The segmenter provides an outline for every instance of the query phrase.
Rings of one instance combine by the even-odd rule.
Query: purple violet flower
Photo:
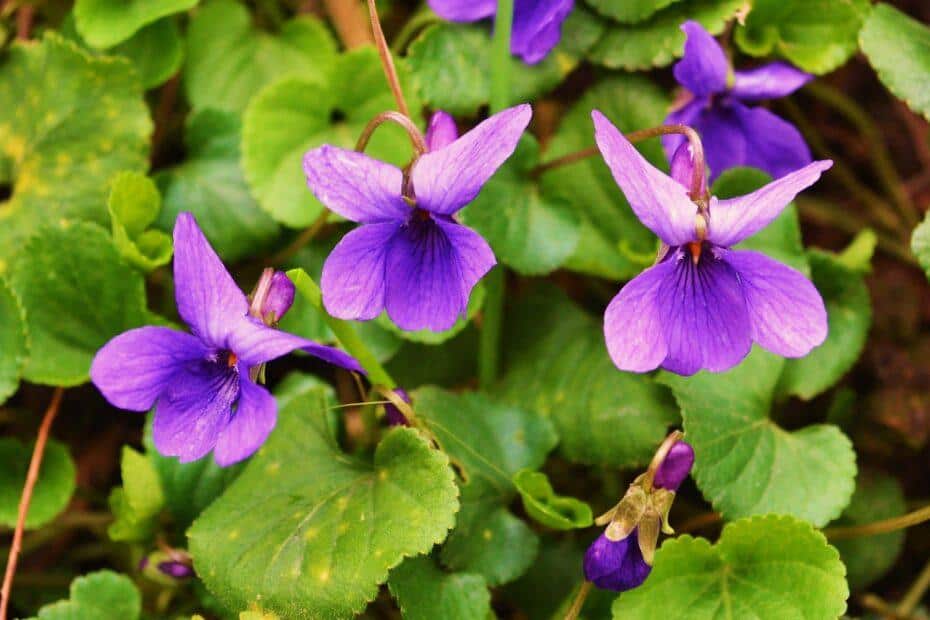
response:
[[[249,303],[207,241],[191,213],[179,214],[174,229],[174,275],[176,300],[180,316],[191,330],[190,334],[165,327],[149,326],[130,330],[110,340],[95,356],[90,371],[91,379],[109,402],[119,408],[144,412],[156,406],[153,427],[154,444],[162,455],[179,457],[181,462],[195,461],[213,450],[216,462],[223,467],[247,458],[262,445],[276,423],[277,405],[269,391],[254,382],[252,372],[266,362],[298,349],[344,368],[361,371],[356,361],[345,353],[269,327],[249,314]]]
[[[640,586],[650,574],[652,567],[643,558],[638,542],[638,532],[635,528],[630,535],[618,541],[612,541],[603,533],[594,541],[585,553],[583,568],[586,579],[594,583],[598,588],[622,592]]]
[[[701,215],[684,186],[648,163],[601,112],[592,112],[597,145],[638,219],[661,239],[664,245],[657,263],[626,284],[606,309],[604,329],[608,350],[618,369],[642,373],[660,367],[685,376],[703,369],[718,373],[733,367],[748,354],[753,342],[783,357],[801,357],[823,342],[827,334],[827,317],[822,298],[811,282],[801,273],[755,251],[730,248],[768,225],[800,191],[813,184],[833,162],[816,161],[750,194],[723,201],[711,196],[707,215]]]
[[[561,37],[562,24],[571,12],[574,5],[574,0],[515,0],[511,41],[511,53],[522,58],[525,63],[532,65],[541,61],[558,43]],[[455,22],[472,22],[495,16],[497,11],[497,0],[429,0],[428,4],[432,10],[444,19]]]
[[[324,263],[321,281],[323,302],[329,314],[342,319],[370,320],[384,311],[401,329],[442,331],[451,327],[465,310],[473,286],[497,263],[490,247],[478,233],[454,220],[454,214],[473,200],[486,182],[514,150],[531,117],[530,105],[524,104],[495,114],[461,137],[420,156],[409,173],[415,200],[403,196],[404,173],[398,168],[360,153],[327,145],[309,151],[302,161],[311,192],[326,206],[345,218],[362,224],[342,238]],[[442,138],[434,131],[429,140],[442,144],[449,136],[446,121],[436,121],[445,126]]]
[[[191,566],[183,562],[171,560],[159,562],[157,566],[158,571],[165,575],[174,579],[181,580],[188,579],[194,576],[194,571]]]
[[[409,426],[409,422],[406,417],[397,406],[389,402],[384,406],[385,416],[386,420],[389,426]],[[393,391],[405,402],[409,404],[411,400],[408,393],[401,388],[397,388]]]
[[[687,443],[679,440],[673,445],[656,471],[653,483],[655,487],[677,492],[680,486],[690,473],[695,459],[694,449]]]
[[[665,124],[682,124],[691,126],[701,135],[712,180],[729,168],[744,166],[759,168],[777,179],[810,163],[812,158],[808,146],[795,126],[762,107],[750,107],[744,104],[787,96],[808,82],[812,76],[783,62],[767,64],[748,71],[733,71],[723,50],[713,37],[697,22],[689,21],[681,25],[687,36],[683,58],[673,68],[676,80],[691,94],[687,103],[672,112],[665,120]],[[666,154],[670,159],[685,139],[682,135],[666,135],[661,138]]]
[[[431,116],[425,136],[425,141],[428,151],[436,151],[454,142],[459,136],[457,126],[453,116],[442,110],[438,110]]]

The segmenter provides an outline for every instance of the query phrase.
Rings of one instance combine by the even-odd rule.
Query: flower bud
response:
[[[621,592],[635,588],[643,583],[651,571],[651,566],[644,561],[638,542],[638,531],[634,530],[630,536],[619,541],[612,541],[602,534],[592,543],[585,554],[583,566],[585,577],[599,588]]]
[[[670,176],[676,181],[686,188],[690,190],[694,171],[694,164],[693,155],[690,142],[686,140],[677,148],[670,161]],[[700,194],[703,196],[707,194],[707,178],[705,174],[701,181]]]
[[[431,116],[425,137],[426,144],[429,151],[434,151],[442,148],[450,144],[458,138],[458,130],[454,118],[450,115],[442,110],[438,110]]]
[[[695,457],[693,449],[689,444],[683,441],[677,441],[671,448],[657,469],[653,483],[655,487],[672,491],[676,491],[689,474],[693,465]]]
[[[385,406],[385,417],[389,426],[409,426],[409,423],[406,417],[397,406],[389,402]],[[409,404],[412,401],[406,391],[401,388],[397,388],[393,392],[404,401]]]
[[[190,556],[183,550],[173,549],[166,551],[160,550],[154,551],[139,562],[139,569],[147,577],[156,582],[168,585],[175,585],[179,582],[192,578],[195,574],[192,565]]]
[[[285,273],[268,268],[264,270],[261,277],[252,294],[250,312],[255,317],[260,319],[267,325],[272,326],[277,324],[291,307],[295,296],[295,287]]]
[[[192,567],[182,562],[169,560],[157,563],[157,569],[163,574],[178,580],[191,578],[195,575]]]

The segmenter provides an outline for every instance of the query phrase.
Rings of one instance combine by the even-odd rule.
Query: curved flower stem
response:
[[[930,521],[930,504],[909,513],[896,517],[861,525],[840,527],[832,527],[824,529],[823,532],[831,541],[870,536],[892,532]]]
[[[571,606],[566,613],[563,620],[576,620],[578,617],[585,602],[593,587],[593,583],[589,581],[585,580],[581,585],[576,594]]]
[[[486,292],[480,336],[478,361],[479,383],[482,388],[487,388],[497,379],[500,363],[500,335],[502,327],[505,280],[504,267],[499,265],[485,277],[485,286]],[[492,113],[501,111],[507,107],[510,99],[510,75],[511,63],[510,50],[514,0],[499,0],[496,14],[492,47],[490,98],[490,108]]]
[[[656,451],[650,463],[643,480],[643,488],[647,493],[652,491],[655,475],[673,446],[685,436],[681,431],[675,430],[667,436],[663,442]]]
[[[428,149],[423,134],[407,115],[393,111],[385,111],[374,117],[366,126],[363,130],[356,144],[355,150],[361,152],[365,150],[372,135],[379,126],[387,122],[391,122],[400,126],[407,132],[416,153],[417,158],[427,152]]]
[[[368,7],[372,30],[377,48],[380,56],[386,77],[396,102],[399,112],[409,118],[410,112],[405,99],[390,49],[387,44],[381,26],[376,7],[375,0],[368,0]]]
[[[49,436],[51,427],[60,407],[63,394],[63,388],[56,388],[39,428],[18,510],[18,515],[7,563],[6,570],[0,594],[0,620],[6,620],[11,590],[19,554],[21,548],[26,519],[31,501],[32,494],[38,478],[46,444]]]

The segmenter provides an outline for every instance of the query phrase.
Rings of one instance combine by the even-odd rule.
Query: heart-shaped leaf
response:
[[[482,575],[467,573],[448,573],[442,570],[432,558],[420,556],[408,559],[391,571],[389,582],[390,590],[397,600],[405,620],[484,620],[491,615],[490,594]]]
[[[66,446],[51,439],[47,445],[25,523],[26,527],[31,529],[41,526],[50,521],[68,505],[75,488],[75,467]],[[0,443],[0,523],[12,528],[17,523],[19,502],[26,479],[33,449],[33,444],[27,445],[14,438],[1,438]]]
[[[108,203],[113,241],[120,253],[127,261],[144,271],[149,271],[168,262],[171,258],[173,252],[172,239],[160,230],[148,230],[161,209],[161,197],[154,183],[143,174],[132,172],[119,173],[113,180]]]
[[[85,40],[93,46],[99,48],[109,48],[127,39],[143,27],[165,16],[187,10],[196,5],[199,0],[159,0],[155,2],[148,0],[76,0],[74,11],[77,29]]]
[[[30,620],[136,620],[140,617],[142,604],[140,593],[129,577],[107,570],[103,570],[74,579],[71,585],[69,599],[46,605],[40,609],[37,617]]]

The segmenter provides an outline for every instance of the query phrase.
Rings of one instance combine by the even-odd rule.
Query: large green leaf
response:
[[[548,273],[559,267],[575,252],[579,237],[579,217],[566,199],[551,194],[547,196],[541,192],[533,172],[539,161],[539,145],[532,136],[526,135],[520,142],[514,154],[486,184],[477,198],[461,212],[462,223],[474,228],[489,242],[498,260],[524,275],[538,275]]]
[[[391,571],[388,584],[397,601],[405,620],[486,620],[491,613],[490,594],[484,579],[481,575],[468,573],[448,573],[442,570],[432,558],[420,556],[408,559]]]
[[[192,8],[200,0],[76,0],[74,11],[77,29],[85,40],[93,46],[99,48],[107,48],[126,40],[143,27],[163,17]]]
[[[664,438],[668,427],[678,420],[677,410],[667,390],[646,376],[619,372],[609,358],[604,343],[601,322],[583,312],[554,287],[543,287],[521,301],[508,312],[505,347],[509,354],[506,373],[499,389],[504,400],[550,417],[561,438],[560,450],[566,458],[579,463],[628,467],[648,463],[655,449]]]
[[[28,342],[24,312],[19,299],[4,279],[0,276],[0,405],[16,391],[28,351]]]
[[[66,446],[51,439],[46,446],[38,480],[34,489],[25,525],[29,529],[39,527],[50,521],[68,505],[75,488],[75,467]],[[18,514],[18,506],[25,482],[33,450],[33,444],[27,445],[14,438],[1,438],[0,443],[0,523],[10,527],[16,526]]]
[[[588,53],[589,60],[610,68],[621,68],[629,71],[646,69],[668,65],[683,53],[685,35],[680,29],[681,24],[690,19],[697,21],[713,34],[720,33],[729,19],[745,4],[745,0],[683,0],[655,13],[647,20],[634,24],[611,24],[606,32]]]
[[[793,432],[785,431],[769,418],[776,386],[784,366],[784,360],[757,348],[737,367],[725,373],[716,374],[703,372],[689,378],[663,372],[660,380],[671,387],[681,407],[687,440],[694,448],[696,457],[693,475],[703,494],[726,519],[769,513],[790,514],[821,527],[838,516],[848,503],[853,492],[856,473],[855,454],[848,438],[836,426],[823,424],[812,425]]]
[[[253,27],[248,9],[236,0],[211,0],[198,10],[188,27],[188,45],[184,76],[184,87],[189,101],[195,109],[210,107],[238,112],[242,112],[252,97],[264,86],[285,75],[297,75],[309,79],[320,79],[329,70],[336,53],[336,44],[328,30],[319,20],[304,15],[286,23],[277,35],[262,32]]]
[[[163,195],[163,206],[158,222],[163,231],[171,231],[178,213],[186,211],[193,213],[204,232],[217,252],[227,261],[235,261],[271,248],[274,241],[279,238],[280,228],[258,205],[250,193],[241,170],[239,145],[241,132],[241,122],[234,113],[208,109],[194,114],[188,121],[185,133],[187,156],[179,165],[160,172],[155,179]]]
[[[613,279],[629,279],[653,261],[657,244],[655,236],[642,225],[633,213],[600,155],[550,170],[543,175],[541,181],[543,196],[549,201],[566,202],[582,219],[580,239],[566,265],[570,269]],[[550,160],[591,147],[593,143],[592,109],[599,109],[624,132],[661,124],[670,103],[667,93],[643,77],[624,75],[606,79],[587,91],[564,117],[544,159]],[[665,167],[664,155],[657,139],[639,145],[642,152],[652,163]]]
[[[930,119],[930,91],[923,86],[930,77],[930,28],[888,4],[879,3],[872,10],[859,34],[860,47],[884,85],[896,96],[906,102],[912,109]]]
[[[111,230],[114,243],[125,260],[144,271],[150,271],[156,267],[166,264],[171,258],[173,251],[172,238],[160,230],[147,230],[161,210],[161,197],[154,183],[143,174],[134,172],[124,172],[115,176],[111,183],[111,189],[107,204],[111,220]]]
[[[459,468],[464,478],[462,486],[462,509],[458,516],[456,527],[443,548],[441,558],[446,565],[457,571],[480,573],[491,586],[510,581],[524,572],[535,556],[538,543],[536,535],[522,521],[511,514],[507,507],[517,494],[511,478],[520,468],[538,468],[556,442],[556,435],[548,421],[534,413],[497,403],[480,394],[472,393],[457,395],[432,387],[423,387],[413,394],[414,409],[418,417],[431,432],[443,450]]]
[[[27,237],[41,224],[68,218],[92,219],[104,225],[108,222],[106,209],[107,183],[113,174],[122,170],[143,171],[146,165],[147,138],[152,126],[139,84],[129,63],[123,59],[97,58],[49,31],[40,44],[15,44],[0,63],[0,185],[12,185],[12,196],[7,200],[0,199],[0,272],[4,271]]]
[[[142,604],[140,593],[129,577],[107,570],[103,570],[77,578],[73,581],[70,588],[70,598],[42,607],[34,620],[136,620],[140,617]]]
[[[395,106],[375,49],[363,46],[338,57],[331,75],[323,78],[299,77],[282,79],[262,90],[254,99],[245,113],[243,131],[243,165],[248,182],[261,207],[279,222],[295,228],[307,226],[321,214],[323,207],[308,189],[301,164],[305,152],[326,143],[351,149],[370,118]],[[406,132],[393,124],[387,124],[375,131],[366,151],[370,156],[403,166],[412,156],[413,152]],[[420,108],[412,88],[404,90],[412,111]],[[404,65],[397,66],[403,82],[407,83]]]
[[[587,0],[589,4],[602,14],[623,23],[634,23],[642,21],[650,17],[658,11],[680,0]]]
[[[742,520],[726,525],[719,541],[713,546],[706,540],[685,535],[665,542],[657,552],[653,571],[641,587],[622,594],[613,606],[615,620],[632,620],[662,618],[687,618],[691,620],[741,620],[747,618],[762,620],[833,620],[844,613],[849,592],[844,578],[845,570],[836,550],[828,544],[824,536],[809,525],[789,517],[772,515]]]
[[[44,227],[26,244],[12,270],[9,281],[25,308],[30,342],[30,354],[23,372],[24,378],[35,383],[66,386],[77,385],[86,381],[93,356],[111,338],[124,331],[145,324],[150,318],[145,306],[144,282],[141,275],[122,260],[108,234],[94,223],[66,223]]]
[[[184,55],[184,47],[179,27],[176,20],[172,18],[165,18],[152,23],[144,27],[127,40],[107,52],[127,57],[133,64],[145,89],[151,89],[165,82],[180,69]]]
[[[755,0],[744,24],[737,28],[734,39],[743,51],[754,56],[765,56],[775,53],[780,54],[804,70],[818,74],[828,73],[845,63],[858,47],[857,36],[870,7],[870,0]]]
[[[254,604],[288,618],[347,618],[360,611],[388,576],[388,571],[405,557],[423,553],[444,539],[454,522],[458,504],[454,476],[445,454],[432,448],[416,429],[400,428],[390,430],[378,446],[372,462],[344,454],[335,440],[330,409],[334,404],[328,387],[307,382],[303,394],[289,396],[280,413],[278,427],[235,482],[197,519],[189,531],[190,547],[198,574],[225,605],[238,610]]]

